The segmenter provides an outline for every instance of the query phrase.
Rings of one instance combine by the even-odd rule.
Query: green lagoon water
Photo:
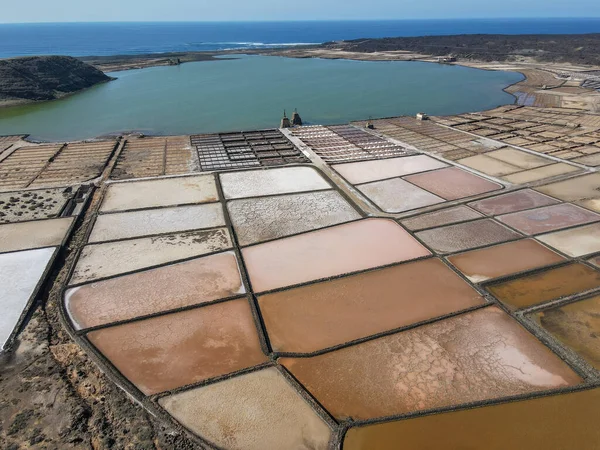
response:
[[[376,62],[312,59],[295,59],[241,55],[239,59],[189,63],[172,67],[158,67],[110,74],[118,79],[60,100],[25,106],[0,109],[0,134],[30,134],[32,138],[55,141],[85,139],[118,132],[141,131],[150,134],[187,134],[277,127],[284,109],[291,113],[296,107],[306,123],[321,124],[343,123],[370,117],[384,117],[413,114],[422,111],[432,115],[443,115],[482,110],[513,102],[514,98],[501,89],[522,79],[519,73],[487,71],[455,66],[416,62]]]

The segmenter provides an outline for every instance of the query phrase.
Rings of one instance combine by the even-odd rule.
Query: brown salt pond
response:
[[[452,449],[484,449],[489,450],[528,449],[595,449],[600,441],[600,428],[597,424],[597,418],[600,414],[600,389],[587,390],[458,411],[449,412],[405,420],[371,425],[350,429],[345,436],[343,450],[397,450],[399,441],[405,448],[418,449],[433,449],[440,448],[440,440],[443,436],[443,448]]]
[[[600,213],[600,198],[596,198],[592,199],[585,199],[573,202],[573,203],[590,210],[596,212]]]
[[[332,432],[327,424],[295,390],[276,368],[271,367],[165,397],[159,400],[160,405],[179,422],[190,430],[222,448],[251,450],[286,449],[327,450]]]
[[[600,295],[594,297],[539,312],[531,316],[540,326],[564,344],[576,352],[595,368],[600,369]]]
[[[483,298],[472,288],[438,259],[427,259],[292,289],[257,297],[273,350],[280,352],[312,352],[349,341],[447,314],[484,303]]]
[[[65,296],[65,304],[71,318],[76,327],[82,329],[134,318],[238,295],[245,293],[237,261],[234,252],[225,252],[180,263],[97,282],[70,289]]]
[[[514,184],[522,184],[529,183],[573,172],[580,170],[579,168],[565,163],[558,163],[517,173],[504,176],[502,178],[507,181]]]
[[[595,224],[587,225],[567,230],[559,231],[538,236],[537,239],[565,254],[573,257],[577,257],[593,253],[600,251],[600,224],[596,223]]]
[[[563,181],[550,184],[536,188],[536,190],[556,198],[566,201],[573,201],[585,199],[591,199],[600,197],[599,188],[600,190],[600,173],[592,173],[594,174],[585,175]]]
[[[495,177],[510,174],[521,171],[522,169],[513,165],[490,157],[486,155],[475,155],[456,161],[461,164],[477,171]]]
[[[278,359],[335,418],[368,419],[539,391],[580,384],[583,380],[559,358],[530,334],[508,315],[496,307],[488,307],[420,327],[310,358],[284,358]]]
[[[552,164],[554,161],[539,155],[537,155],[512,148],[504,148],[486,153],[486,156],[511,164],[520,168],[521,169],[533,169]]]
[[[261,292],[339,275],[377,267],[430,255],[430,252],[397,223],[388,219],[373,218],[357,221],[253,246],[242,249],[243,256],[254,291]]]
[[[555,205],[499,216],[496,219],[513,228],[527,235],[534,235],[569,227],[588,223],[600,220],[600,215],[594,213],[574,205],[566,203],[564,204]]]
[[[496,190],[502,189],[502,185],[495,183],[456,167],[452,167],[409,176],[405,177],[406,180],[426,190],[447,200],[454,200],[468,197]]]
[[[436,252],[444,254],[457,252],[467,250],[472,248],[481,247],[519,238],[521,235],[496,222],[491,219],[483,219],[474,221],[437,228],[427,230],[416,233],[416,236]]]
[[[230,373],[266,362],[268,358],[262,352],[256,328],[247,298],[243,298],[189,310],[93,331],[87,334],[89,340],[121,373],[146,395],[154,394]]]
[[[558,200],[529,189],[519,191],[501,195],[469,203],[469,206],[487,215],[497,215],[520,211],[528,209],[556,204]]]
[[[525,276],[497,284],[490,285],[485,288],[501,301],[513,309],[517,309],[535,305],[586,291],[600,286],[600,272],[580,263],[573,263],[568,265]]]
[[[483,217],[481,214],[464,205],[449,208],[409,218],[401,221],[402,225],[413,231],[418,231],[423,229],[442,226],[464,221],[477,219]]]
[[[476,283],[541,267],[558,263],[566,260],[561,256],[532,239],[526,239],[518,241],[501,244],[490,247],[458,254],[448,257],[449,261],[456,267],[471,281]]]

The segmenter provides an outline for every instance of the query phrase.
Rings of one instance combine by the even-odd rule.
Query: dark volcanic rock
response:
[[[0,103],[8,104],[35,101],[52,100],[112,79],[99,70],[72,57],[62,56],[40,56],[38,57],[25,57],[0,60]]]
[[[375,39],[360,39],[348,41],[324,43],[321,47],[342,49],[347,51],[368,53],[372,52],[401,50],[436,56],[447,56],[451,55],[460,59],[486,61],[514,61],[521,57],[529,57],[534,59],[538,62],[551,62],[596,65],[600,65],[600,34],[560,35],[493,35],[482,34],[474,35],[434,36],[412,37],[398,37]]]

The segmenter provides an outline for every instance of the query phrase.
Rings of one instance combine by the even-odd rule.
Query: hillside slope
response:
[[[5,106],[36,101],[53,100],[107,81],[113,80],[99,70],[92,66],[84,63],[75,58],[64,56],[41,56],[37,57],[25,57],[0,60],[0,106]]]

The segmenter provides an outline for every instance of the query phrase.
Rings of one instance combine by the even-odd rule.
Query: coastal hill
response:
[[[75,58],[66,56],[36,56],[0,60],[0,106],[7,106],[38,101],[53,100],[113,79],[98,69]]]
[[[473,35],[406,37],[385,38],[377,39],[363,39],[325,43],[320,48],[362,53],[402,51],[434,56],[452,56],[461,60],[495,61],[504,62],[523,62],[527,60],[542,63],[564,63],[600,66],[600,34],[559,35]]]

